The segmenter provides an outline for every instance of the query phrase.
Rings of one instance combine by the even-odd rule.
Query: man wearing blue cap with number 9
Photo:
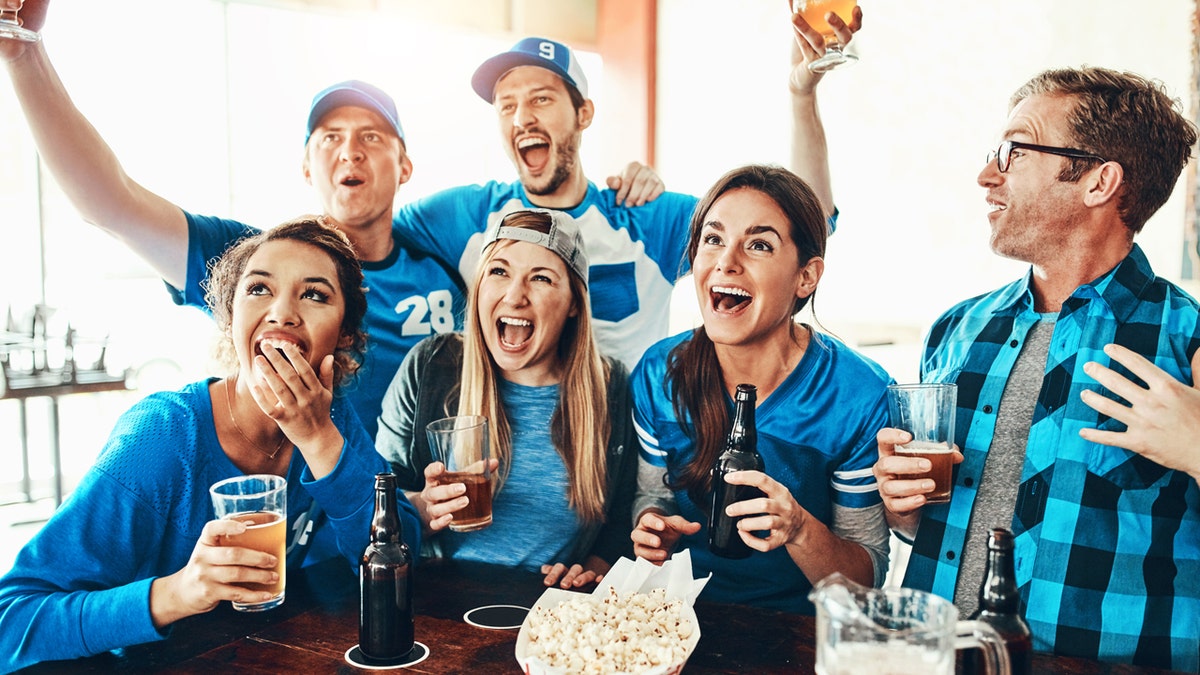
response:
[[[588,97],[588,81],[574,53],[566,44],[543,37],[526,37],[507,50],[484,61],[473,74],[471,86],[497,113],[502,144],[518,172],[519,181],[452,188],[401,208],[394,223],[412,243],[459,270],[465,280],[472,276],[486,229],[512,211],[539,207],[564,211],[578,222],[590,257],[589,290],[596,341],[605,354],[619,359],[631,370],[646,348],[667,336],[671,295],[683,257],[690,217],[697,201],[695,196],[666,192],[648,204],[626,199],[618,189],[600,189],[586,178],[578,156],[583,133],[592,123],[595,105]],[[826,152],[819,125],[807,123],[808,117],[816,117],[815,99],[794,88],[795,146],[803,150],[793,152],[794,169],[823,195],[829,194]],[[817,78],[795,56],[795,74],[808,85]],[[831,229],[835,221],[831,199],[825,205]],[[846,41],[861,23],[858,18],[844,31]]]

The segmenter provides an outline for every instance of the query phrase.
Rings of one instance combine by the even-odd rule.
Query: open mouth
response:
[[[256,353],[260,355],[267,356],[264,350],[273,349],[290,362],[290,359],[284,351],[284,345],[291,344],[303,353],[303,347],[299,344],[293,341],[276,338],[262,338],[255,346]]]
[[[497,326],[499,338],[502,345],[508,348],[518,348],[524,345],[531,339],[533,332],[533,323],[526,319],[511,317],[502,317],[497,320]]]
[[[749,305],[753,298],[747,291],[735,287],[713,286],[710,290],[710,295],[712,306],[715,310],[726,312],[736,312]]]
[[[534,173],[539,173],[548,165],[550,153],[550,145],[548,141],[540,137],[525,137],[517,142],[517,150],[523,163]]]
[[[351,177],[345,179],[341,181],[341,185],[349,187],[356,187],[364,184],[364,180],[357,178]]]

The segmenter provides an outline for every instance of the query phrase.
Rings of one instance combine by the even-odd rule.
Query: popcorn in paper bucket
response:
[[[692,604],[710,578],[693,579],[689,552],[684,550],[659,567],[643,559],[633,561],[623,557],[616,562],[594,592],[587,594],[551,588],[544,592],[527,616],[518,634],[516,657],[525,675],[564,675],[580,673],[678,675],[700,639],[700,630]]]

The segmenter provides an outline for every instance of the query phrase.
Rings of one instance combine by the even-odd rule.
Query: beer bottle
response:
[[[1031,632],[1020,611],[1020,600],[1015,575],[1013,534],[1005,528],[993,528],[987,541],[988,553],[984,578],[979,593],[979,608],[972,618],[991,625],[1005,642],[1013,675],[1028,675],[1031,670],[1032,647]],[[970,658],[966,659],[967,672],[985,673],[985,666],[978,650],[972,650]]]
[[[748,557],[752,551],[742,540],[738,532],[737,523],[744,516],[734,517],[726,515],[726,507],[738,502],[763,496],[762,492],[754,487],[726,483],[723,477],[730,472],[746,470],[764,470],[763,460],[757,451],[757,436],[755,422],[756,386],[749,384],[739,384],[736,389],[734,418],[722,452],[717,459],[711,471],[713,486],[713,498],[708,522],[709,532],[709,548],[715,555],[735,559]]]
[[[392,473],[382,473],[375,476],[375,504],[369,543],[362,556],[359,573],[360,589],[360,607],[359,644],[361,653],[370,660],[395,661],[407,655],[414,647],[414,632],[412,602],[412,557],[402,538],[402,527],[398,512],[395,477]]]

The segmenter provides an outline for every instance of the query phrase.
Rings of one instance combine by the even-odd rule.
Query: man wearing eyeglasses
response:
[[[999,526],[1014,531],[1017,580],[1036,650],[1192,671],[1200,669],[1200,451],[1160,453],[1137,440],[1146,438],[1145,416],[1169,382],[1194,384],[1200,369],[1200,310],[1192,297],[1155,274],[1133,237],[1169,196],[1198,136],[1159,85],[1134,75],[1096,68],[1050,70],[1035,77],[1014,94],[1003,139],[977,177],[990,208],[991,248],[1000,255],[1030,263],[1030,271],[1015,283],[951,307],[930,329],[921,366],[921,381],[958,383],[956,443],[961,453],[949,504],[925,505],[932,480],[906,478],[923,470],[928,460],[894,456],[895,446],[912,439],[905,431],[884,428],[878,435],[880,457],[874,470],[893,530],[914,544],[904,583],[953,599],[964,617],[974,613],[983,572],[988,529]],[[1151,384],[1146,389],[1122,377],[1131,371]]]

